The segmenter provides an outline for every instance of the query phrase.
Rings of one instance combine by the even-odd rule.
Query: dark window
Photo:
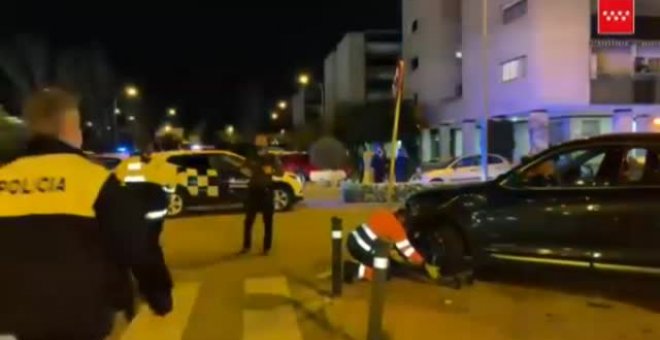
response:
[[[414,57],[411,61],[411,66],[412,70],[416,70],[419,66],[419,59],[418,57]]]
[[[182,155],[180,156],[173,156],[168,159],[168,162],[187,169],[194,169],[198,171],[205,171],[210,168],[209,157],[204,155]]]
[[[610,148],[596,147],[594,148],[576,149],[553,154],[534,162],[530,167],[525,169],[519,174],[512,175],[513,185],[521,185],[531,187],[608,187],[615,183],[621,162],[622,150],[618,148]]]
[[[116,158],[98,157],[93,157],[93,160],[100,165],[104,166],[106,169],[111,170],[115,169],[121,162],[121,159]]]
[[[412,31],[413,33],[417,32],[418,28],[418,21],[417,19],[412,22]]]
[[[499,157],[490,155],[489,157],[488,155],[488,161],[489,165],[492,164],[502,164],[503,162],[504,161],[500,158]]]
[[[503,24],[507,24],[523,16],[527,13],[527,0],[519,0],[512,4],[503,7],[502,13],[503,17]]]
[[[660,185],[660,159],[657,151],[651,150],[644,148],[632,148],[627,150],[621,164],[620,171],[617,184],[622,186],[639,185]]]

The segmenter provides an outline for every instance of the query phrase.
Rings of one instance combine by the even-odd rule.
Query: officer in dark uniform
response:
[[[274,206],[273,187],[272,177],[275,169],[275,160],[267,153],[264,147],[259,152],[248,158],[246,172],[250,177],[248,185],[248,191],[245,206],[246,210],[245,214],[244,227],[243,254],[250,250],[252,242],[252,229],[257,213],[261,213],[264,225],[263,255],[267,255],[271,248],[272,244],[272,237]]]
[[[167,191],[168,189],[162,184],[145,180],[141,182],[131,182],[124,185],[126,190],[131,192],[132,196],[137,198],[138,210],[143,211],[148,227],[148,246],[151,247],[151,251],[161,258],[165,258],[160,245],[160,238],[163,228],[164,220],[167,214],[169,202]],[[135,311],[135,302],[132,294],[133,290],[131,286],[125,286],[126,280],[123,280],[117,283],[118,288],[115,292],[116,296],[116,305],[118,309],[124,312],[128,320],[133,318]],[[151,153],[153,148],[150,146],[140,154],[138,163],[141,168],[147,166],[151,161]]]
[[[23,112],[31,137],[23,154],[14,160],[0,167],[0,291],[0,334],[11,334],[22,340],[47,339],[100,340],[110,333],[116,305],[117,284],[128,285],[129,270],[138,281],[138,289],[156,315],[167,315],[172,309],[171,289],[172,281],[161,252],[157,252],[149,242],[149,229],[139,201],[120,185],[116,177],[100,166],[87,159],[79,148],[82,142],[77,98],[64,91],[52,88],[37,92],[26,101]]]

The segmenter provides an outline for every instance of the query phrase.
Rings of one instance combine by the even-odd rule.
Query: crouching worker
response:
[[[370,281],[373,277],[373,264],[375,253],[376,240],[381,239],[393,243],[393,250],[396,250],[406,262],[412,265],[416,268],[424,268],[428,276],[434,280],[439,278],[439,268],[427,263],[412,245],[409,241],[404,226],[405,220],[405,214],[403,209],[392,212],[383,209],[375,212],[371,215],[366,224],[362,224],[347,237],[347,247],[350,254],[357,262],[347,261],[344,264],[344,282],[351,283],[357,280],[361,280]]]

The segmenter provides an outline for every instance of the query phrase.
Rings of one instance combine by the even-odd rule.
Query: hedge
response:
[[[348,203],[376,203],[387,202],[388,183],[372,184],[364,184],[346,181],[341,185],[342,197],[343,202]],[[394,188],[394,196],[396,201],[403,202],[411,195],[422,190],[439,186],[443,184],[400,183],[397,183]]]

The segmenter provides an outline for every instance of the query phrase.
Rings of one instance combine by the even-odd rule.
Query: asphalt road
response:
[[[344,206],[335,202],[331,192],[321,191],[305,206],[298,207],[295,211],[276,215],[274,246],[270,256],[260,256],[262,227],[259,220],[255,228],[253,253],[237,256],[241,246],[242,220],[241,215],[208,215],[167,221],[162,241],[167,259],[175,277],[175,312],[165,319],[155,318],[144,308],[132,324],[118,326],[114,339],[166,340],[171,339],[201,340],[228,339],[270,340],[365,339],[369,294],[369,284],[357,284],[346,287],[342,298],[332,300],[327,297],[330,250],[330,218],[335,215],[344,218],[345,228],[352,228],[362,221],[373,207],[365,205]],[[394,279],[388,284],[385,318],[385,329],[389,339],[609,339],[660,339],[660,294],[653,284],[616,278],[595,278],[569,273],[512,271],[498,272],[487,281],[479,281],[475,286],[458,291],[430,284],[412,277]]]

